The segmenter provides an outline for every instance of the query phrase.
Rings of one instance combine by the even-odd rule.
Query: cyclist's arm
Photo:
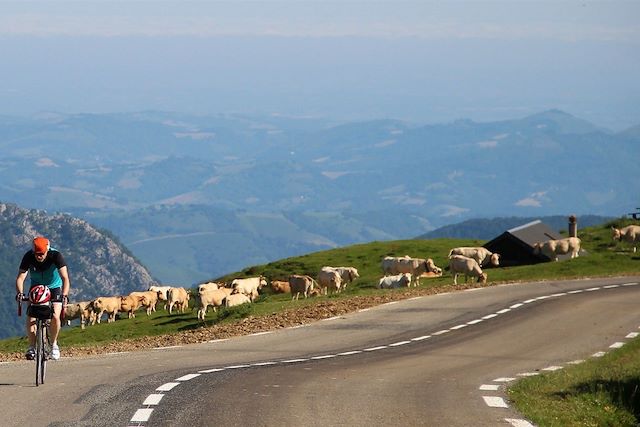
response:
[[[16,293],[23,293],[24,291],[24,282],[27,276],[28,271],[24,270],[19,270],[19,272],[16,278],[16,282],[15,286],[16,288]]]
[[[68,296],[70,287],[70,282],[68,273],[66,265],[59,268],[58,271],[63,283],[62,286],[62,295],[64,296]]]

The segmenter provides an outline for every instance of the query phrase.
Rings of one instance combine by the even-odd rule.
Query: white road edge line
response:
[[[536,426],[527,421],[523,419],[517,419],[505,418],[505,421],[509,423],[514,427],[534,427]]]
[[[484,400],[488,407],[503,408],[508,408],[508,406],[505,401],[502,397],[494,396],[482,396]]]

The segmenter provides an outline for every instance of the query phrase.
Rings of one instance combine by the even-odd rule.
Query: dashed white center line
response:
[[[453,330],[457,330],[470,326],[467,324],[462,324],[455,326],[449,329]]]
[[[399,341],[401,342],[392,343],[394,344],[389,344],[389,347],[395,347],[411,343],[411,341]]]
[[[324,355],[311,357],[312,360],[320,360],[324,359],[333,358],[337,356],[332,354],[331,354],[329,355]]]
[[[505,308],[507,309],[503,309],[496,312],[498,314],[503,314],[508,312],[512,310],[509,308]]]
[[[385,346],[380,346],[364,349],[363,351],[369,352],[378,350],[387,348],[386,344]]]
[[[198,373],[196,374],[191,374],[185,375],[181,377],[176,379],[175,381],[187,381],[191,379],[195,378],[201,375],[202,374]]]
[[[222,368],[215,368],[211,369],[198,371],[200,373],[210,373],[219,372],[225,370]]]
[[[432,336],[430,335],[425,335],[423,336],[412,338],[412,341],[419,341],[430,338]]]
[[[161,400],[164,396],[164,394],[150,394],[145,400],[142,405],[147,405],[151,406],[154,405],[158,405]]]
[[[339,353],[338,352],[338,356],[346,356],[356,354],[362,353],[362,351],[358,350],[354,350],[356,351],[350,351]]]
[[[277,363],[278,362],[268,361],[266,362],[258,362],[251,365],[254,366],[263,366],[276,365]]]
[[[518,308],[524,305],[523,303],[519,303],[515,304],[509,307],[509,308],[514,309]]]
[[[485,316],[484,316],[480,319],[486,320],[499,316],[496,314],[490,314]]]
[[[447,330],[441,330],[433,333],[432,335],[435,336],[444,334],[450,331],[448,330],[450,329],[445,329]]]
[[[156,391],[169,391],[180,384],[181,383],[175,382],[170,382],[162,385],[157,388]]]
[[[473,325],[479,323],[483,321],[483,319],[477,319],[467,322],[468,325]]]
[[[144,422],[148,421],[153,410],[154,409],[147,408],[143,408],[145,409],[138,409],[134,414],[130,421],[133,422]]]

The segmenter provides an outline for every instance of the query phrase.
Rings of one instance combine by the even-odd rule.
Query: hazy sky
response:
[[[0,1],[0,114],[28,114],[41,111],[80,112],[136,111],[153,109],[205,113],[247,112],[329,117],[340,119],[396,118],[422,122],[450,121],[459,118],[490,120],[518,117],[555,107],[616,131],[640,122],[640,1],[493,1],[205,1]]]

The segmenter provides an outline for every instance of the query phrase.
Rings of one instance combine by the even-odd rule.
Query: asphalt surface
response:
[[[385,305],[298,328],[183,347],[78,359],[63,358],[49,365],[46,385],[35,387],[33,362],[0,363],[0,399],[4,426],[176,426],[180,425],[271,426],[362,426],[366,425],[483,426],[510,425],[506,420],[522,418],[512,407],[498,408],[489,406],[480,387],[496,380],[557,366],[604,351],[640,326],[637,308],[640,300],[639,276],[581,281],[542,282],[495,286],[477,290],[423,297]],[[503,386],[489,395],[505,397]],[[40,403],[36,411],[32,402]]]

